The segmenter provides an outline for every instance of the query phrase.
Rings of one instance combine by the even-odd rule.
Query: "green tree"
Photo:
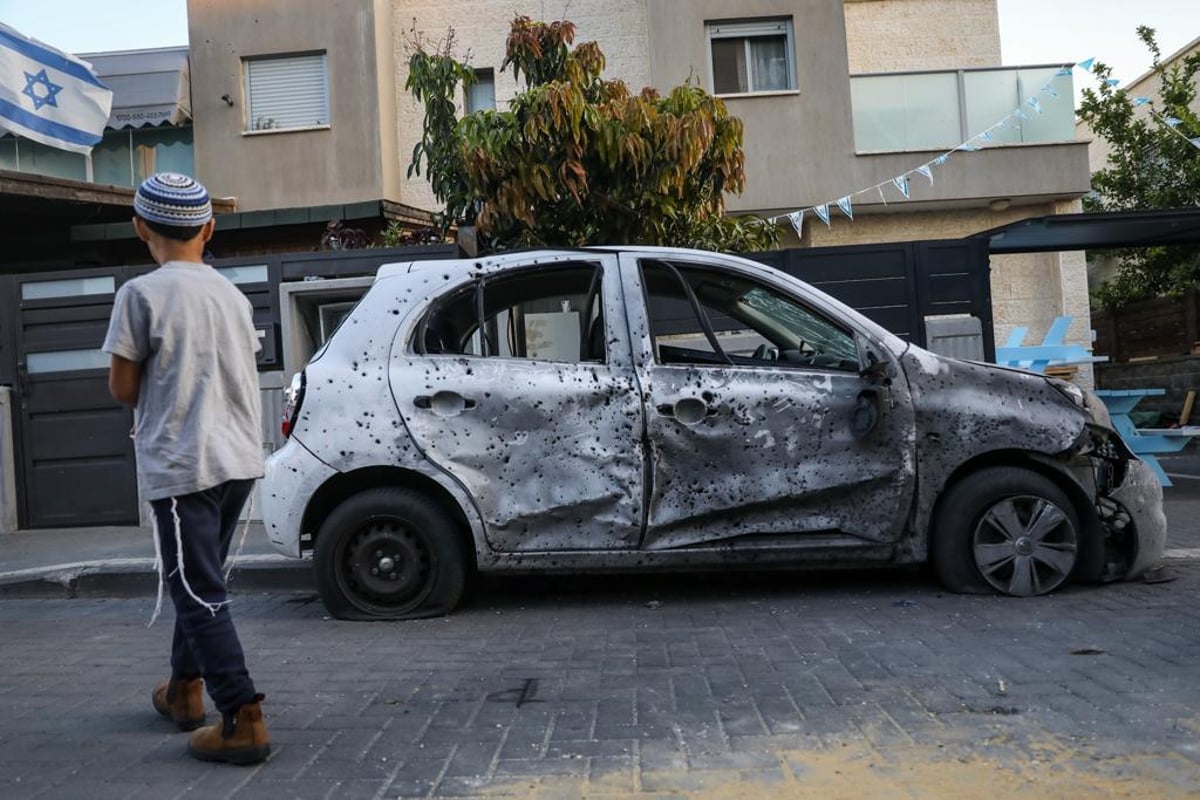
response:
[[[1190,107],[1196,97],[1195,79],[1200,70],[1200,52],[1164,67],[1154,29],[1141,25],[1136,32],[1153,57],[1152,68],[1162,83],[1157,96],[1142,100],[1110,84],[1111,68],[1097,61],[1092,70],[1100,81],[1097,89],[1085,89],[1078,115],[1095,133],[1112,147],[1106,167],[1092,175],[1092,194],[1083,200],[1086,211],[1119,211],[1193,207],[1200,204],[1200,148],[1189,141],[1200,137],[1200,120]],[[1107,309],[1143,299],[1177,293],[1195,285],[1200,277],[1200,246],[1158,246],[1118,251],[1118,274],[1095,291],[1095,298]]]
[[[445,206],[442,224],[475,224],[483,251],[530,246],[576,246],[607,243],[690,246],[718,250],[748,251],[768,249],[778,243],[778,227],[764,219],[726,217],[724,192],[741,193],[745,179],[741,120],[729,115],[723,102],[690,82],[662,96],[649,87],[634,95],[622,81],[602,79],[605,58],[595,41],[572,46],[576,27],[569,21],[544,23],[519,15],[512,23],[501,71],[509,68],[525,85],[505,110],[483,110],[455,119],[454,94],[474,79],[471,68],[453,59],[447,46],[430,53],[418,41],[410,60],[407,87],[425,107],[423,137],[414,150],[409,174],[420,174],[422,160],[435,195]]]

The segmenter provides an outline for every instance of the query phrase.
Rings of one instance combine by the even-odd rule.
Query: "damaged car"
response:
[[[740,257],[685,249],[617,247],[508,253],[483,258],[387,264],[335,333],[291,383],[283,422],[287,443],[270,457],[261,493],[267,534],[278,551],[312,560],[321,599],[334,617],[354,619],[402,619],[444,614],[455,608],[472,573],[605,572],[725,568],[838,568],[930,564],[941,583],[953,591],[1031,596],[1054,592],[1066,583],[1138,578],[1162,556],[1166,533],[1161,489],[1152,471],[1126,448],[1094,393],[1043,375],[935,355],[890,333],[861,314],[788,274]]]

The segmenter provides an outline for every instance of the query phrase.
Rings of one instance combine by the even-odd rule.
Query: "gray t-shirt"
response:
[[[206,264],[172,261],[149,273],[126,282],[117,292],[103,351],[142,364],[134,437],[140,488],[144,499],[155,500],[203,491],[230,480],[260,478],[263,474],[261,407],[255,353],[261,348],[252,320],[252,305],[229,280]]]

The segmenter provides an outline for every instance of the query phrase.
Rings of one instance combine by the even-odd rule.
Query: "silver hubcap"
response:
[[[973,536],[973,551],[975,562],[981,574],[993,588],[1010,595],[1030,596],[1052,591],[1066,580],[1075,566],[1078,546],[1077,535],[1070,518],[1054,503],[1038,496],[1015,496],[998,501],[980,519]]]

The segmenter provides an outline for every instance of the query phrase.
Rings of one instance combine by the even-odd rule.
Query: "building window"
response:
[[[324,53],[296,56],[252,58],[244,60],[246,111],[246,131],[280,130],[329,126],[329,111],[327,59]]]
[[[495,95],[494,71],[489,68],[475,70],[475,83],[467,88],[465,103],[465,111],[469,114],[479,111],[494,110],[496,106]]]
[[[741,22],[709,23],[707,27],[710,50],[710,61],[713,91],[718,95],[792,90],[796,88],[794,59],[793,26],[790,18]]]

